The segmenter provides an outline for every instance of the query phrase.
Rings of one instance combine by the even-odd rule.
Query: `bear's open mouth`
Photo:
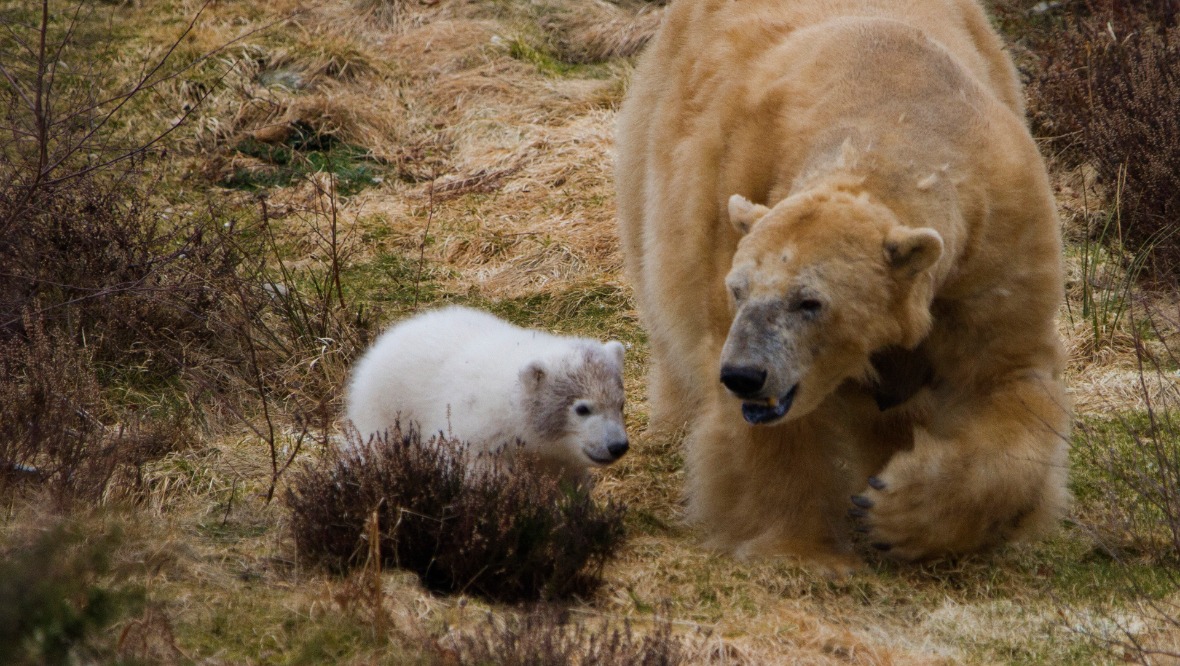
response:
[[[764,402],[756,402],[748,401],[742,403],[742,415],[747,422],[754,425],[770,423],[781,419],[790,409],[799,384],[795,384],[789,391],[776,401],[771,399]]]
[[[590,461],[599,466],[604,466],[612,464],[617,459],[609,457],[599,458],[584,450],[582,451]]]

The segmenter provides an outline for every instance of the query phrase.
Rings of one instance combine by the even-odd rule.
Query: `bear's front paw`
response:
[[[864,490],[850,498],[851,506],[848,512],[869,545],[893,558],[913,561],[983,550],[1006,539],[1014,527],[1027,513],[987,492],[965,493],[952,485],[940,485],[936,476],[889,474],[888,470],[880,476],[870,477]]]
[[[865,536],[868,545],[897,559],[916,560],[937,556],[950,551],[945,534],[941,534],[935,517],[942,513],[936,503],[932,504],[922,499],[924,493],[912,483],[894,485],[879,477],[869,477],[867,488],[860,494],[851,496],[848,513],[856,525],[855,530]]]

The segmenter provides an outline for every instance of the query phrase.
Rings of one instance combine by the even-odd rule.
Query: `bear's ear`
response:
[[[755,222],[771,211],[765,206],[753,203],[748,199],[738,194],[733,194],[728,201],[728,212],[730,221],[733,226],[740,234],[746,235]]]
[[[908,277],[914,277],[931,266],[941,257],[944,245],[940,234],[932,228],[912,228],[898,225],[889,231],[885,240],[885,253],[887,262],[896,271],[902,272]]]
[[[608,354],[608,356],[614,359],[619,370],[622,371],[624,364],[624,356],[625,350],[624,346],[620,341],[612,340],[604,344],[604,347]]]
[[[528,392],[532,392],[537,390],[544,381],[547,373],[545,366],[541,361],[537,360],[531,362],[520,371],[519,377],[522,384]]]

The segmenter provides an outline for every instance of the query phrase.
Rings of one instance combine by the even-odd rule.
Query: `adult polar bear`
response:
[[[1061,379],[1063,354],[1054,323],[1063,294],[1059,227],[1044,165],[1027,130],[1016,73],[979,5],[968,0],[675,0],[634,77],[618,128],[617,185],[623,251],[654,354],[649,398],[656,425],[686,427],[687,509],[716,545],[743,555],[789,554],[830,569],[854,566],[845,513],[857,518],[873,545],[905,560],[978,550],[1007,539],[1029,537],[1054,522],[1064,507],[1069,409]]]

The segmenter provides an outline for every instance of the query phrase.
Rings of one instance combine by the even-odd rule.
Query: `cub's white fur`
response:
[[[590,339],[559,336],[515,326],[484,312],[458,306],[428,312],[398,323],[383,333],[355,366],[347,400],[347,415],[365,439],[391,428],[396,423],[417,425],[425,439],[439,433],[469,443],[476,454],[504,447],[509,458],[520,450],[535,454],[542,465],[568,477],[580,478],[588,467],[611,464],[629,447],[623,421],[623,345],[615,340],[604,344]]]

